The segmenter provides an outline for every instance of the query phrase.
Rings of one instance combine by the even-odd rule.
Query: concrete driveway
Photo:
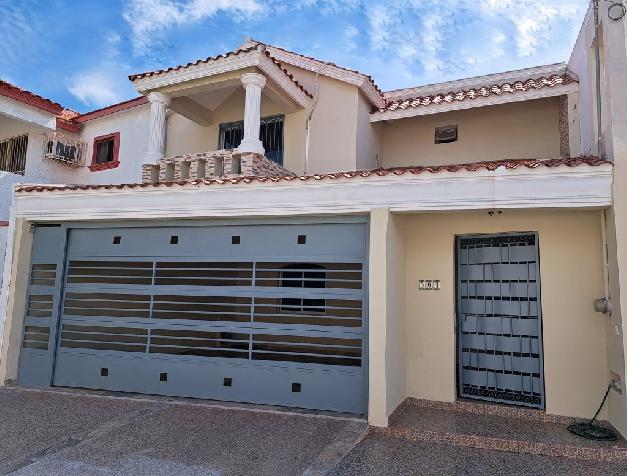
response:
[[[10,388],[0,390],[0,474],[34,475],[73,474],[108,475],[113,474],[180,475],[292,475],[325,473],[335,466],[344,455],[350,451],[366,429],[366,422],[353,419],[283,411],[279,409],[238,406],[230,408],[198,402],[152,398],[125,398],[69,392],[39,391]]]

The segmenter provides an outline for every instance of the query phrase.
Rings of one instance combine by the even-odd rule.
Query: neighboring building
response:
[[[1,316],[6,316],[0,359],[0,382],[16,381],[24,385],[81,387],[283,405],[366,414],[373,425],[386,426],[389,414],[407,397],[443,401],[470,398],[537,408],[551,414],[591,417],[610,380],[616,384],[604,416],[626,434],[625,357],[620,295],[627,295],[619,265],[627,256],[620,243],[627,242],[627,212],[615,204],[624,180],[627,98],[618,85],[627,81],[624,20],[608,21],[603,9],[605,112],[602,155],[594,131],[594,89],[590,81],[591,21],[589,14],[570,62],[384,93],[364,74],[251,40],[233,52],[180,66],[130,76],[141,98],[80,116],[51,105],[44,120],[33,120],[38,105],[3,95],[0,113],[13,117],[10,133],[0,122],[0,139],[30,134],[24,176],[6,175],[17,186],[8,223],[8,240]],[[593,300],[610,297],[614,308],[609,317],[593,311]]]

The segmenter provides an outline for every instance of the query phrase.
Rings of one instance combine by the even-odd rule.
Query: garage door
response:
[[[216,226],[85,228],[68,229],[65,259],[60,263],[65,273],[58,273],[47,251],[42,261],[34,254],[25,330],[24,353],[20,368],[20,380],[27,381],[38,376],[27,354],[45,354],[42,343],[54,350],[52,380],[55,386],[79,387],[281,405],[359,413],[366,413],[366,223],[250,224]],[[36,234],[35,248],[50,248]],[[48,329],[41,325],[41,318],[55,322]],[[36,277],[45,272],[46,282]],[[40,288],[47,283],[50,291]]]

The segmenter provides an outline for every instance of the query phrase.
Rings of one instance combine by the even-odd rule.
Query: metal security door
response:
[[[537,235],[533,233],[513,233],[511,234],[466,236],[457,238],[457,310],[459,390],[461,396],[471,398],[544,408],[543,362],[542,357],[540,288]]]
[[[271,404],[362,413],[367,410],[365,342],[366,304],[366,224],[360,223],[275,224],[167,227],[135,227],[70,229],[67,250],[66,269],[54,380],[56,385]]]

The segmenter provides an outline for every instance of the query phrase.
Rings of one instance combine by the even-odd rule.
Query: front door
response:
[[[457,238],[457,318],[459,395],[463,397],[535,407],[544,408],[544,396],[541,324],[540,286],[537,233],[511,233],[509,234],[461,236]]]

